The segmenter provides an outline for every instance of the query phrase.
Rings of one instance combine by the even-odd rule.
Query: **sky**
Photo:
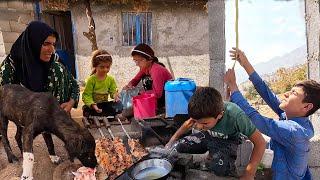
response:
[[[275,0],[239,0],[239,48],[244,51],[252,64],[255,64],[267,61],[274,57],[283,55],[299,47],[306,45],[306,39],[304,15],[304,1],[302,0],[283,1]],[[225,5],[226,11],[225,33],[226,39],[226,67],[232,67],[232,61],[230,60],[228,51],[233,47],[235,47],[235,12],[235,0],[227,0]]]

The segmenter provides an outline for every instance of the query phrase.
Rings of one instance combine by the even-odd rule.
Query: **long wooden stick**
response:
[[[236,47],[238,50],[239,46],[239,36],[238,25],[239,13],[238,0],[235,0],[236,6],[236,11],[235,24],[236,40]],[[232,68],[233,70],[237,61],[236,59],[233,64]]]

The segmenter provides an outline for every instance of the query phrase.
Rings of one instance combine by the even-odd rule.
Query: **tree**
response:
[[[92,16],[92,13],[90,4],[89,0],[87,0],[85,1],[86,9],[86,13],[89,23],[88,27],[89,31],[87,32],[83,32],[83,35],[88,38],[88,39],[91,43],[92,49],[92,51],[94,51],[98,49],[96,38],[95,29],[95,25],[94,20]]]

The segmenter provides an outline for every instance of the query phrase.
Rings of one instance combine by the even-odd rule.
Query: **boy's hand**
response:
[[[184,122],[182,126],[186,129],[190,129],[196,122],[196,120],[191,118],[189,119],[188,120]]]
[[[229,86],[226,86],[226,101],[230,101],[231,91]]]
[[[230,56],[232,59],[233,60],[237,60],[242,67],[243,67],[249,63],[249,62],[245,54],[241,50],[234,47],[233,46],[232,50],[228,51],[230,52]]]
[[[191,129],[196,122],[197,121],[191,118],[189,119],[182,124],[182,125],[175,133],[171,138],[169,142],[167,143],[165,147],[168,148],[170,148],[180,137],[182,135],[186,132]]]
[[[228,87],[231,93],[238,90],[237,83],[236,85],[236,80],[235,73],[233,69],[228,69],[228,70],[225,75],[224,78],[224,80]]]
[[[176,140],[172,139],[170,139],[170,141],[165,145],[165,149],[170,149],[175,142],[176,144]]]
[[[247,173],[243,174],[240,178],[240,180],[254,180],[254,175],[248,174],[250,173]]]
[[[98,108],[96,104],[93,104],[92,107],[97,113],[102,113],[102,109]]]
[[[237,60],[241,66],[245,69],[248,75],[250,75],[255,71],[253,67],[249,61],[248,60],[245,54],[241,50],[234,47],[233,46],[232,50],[228,51],[230,52],[230,56],[232,59],[233,60]]]

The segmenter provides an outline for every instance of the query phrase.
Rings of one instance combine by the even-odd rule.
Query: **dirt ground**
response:
[[[72,179],[73,175],[69,173],[66,177],[65,173],[62,178],[59,174],[63,173],[63,168],[65,168],[66,164],[70,164],[67,158],[68,158],[66,150],[64,149],[64,145],[62,141],[56,137],[53,137],[55,146],[56,154],[62,158],[63,160],[62,164],[58,165],[51,163],[49,156],[43,137],[40,134],[34,141],[33,147],[35,159],[34,169],[33,171],[35,180],[67,180]],[[1,141],[0,142],[0,179],[7,180],[19,180],[22,173],[22,156],[16,143],[14,137],[16,131],[16,127],[13,123],[9,123],[8,135],[11,147],[15,155],[19,158],[19,162],[12,164],[8,163],[6,154]],[[271,117],[276,117],[276,116],[267,105],[256,105],[256,108],[258,108],[258,111],[264,115]],[[82,114],[81,108],[83,104],[81,102],[78,109],[73,109],[71,113],[74,120],[76,120],[81,126],[82,124],[81,120]],[[80,166],[79,162],[72,165],[75,169]]]

